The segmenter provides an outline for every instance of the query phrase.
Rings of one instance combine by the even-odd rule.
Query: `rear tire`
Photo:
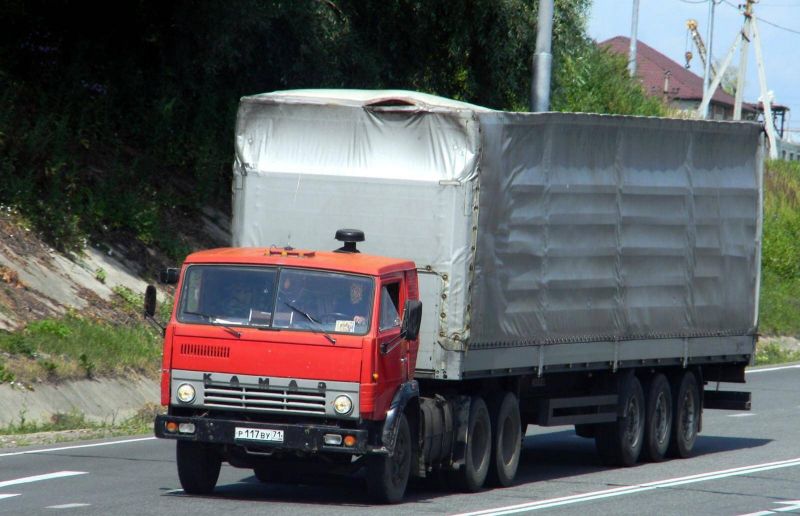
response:
[[[490,415],[492,435],[492,442],[491,461],[488,473],[487,483],[493,486],[508,487],[513,483],[518,467],[521,451],[522,438],[521,434],[522,430],[520,419],[519,404],[515,395],[510,392],[502,392],[493,398],[490,408]]]
[[[665,458],[670,442],[673,423],[673,402],[669,383],[663,374],[658,373],[653,376],[647,387],[647,395],[644,444],[642,450],[643,458],[653,462],[660,462]]]
[[[467,492],[475,492],[481,489],[485,482],[491,461],[492,441],[491,422],[486,404],[481,397],[476,396],[471,399],[468,422],[468,429],[464,465],[458,470],[450,472],[451,483],[459,490]]]
[[[641,384],[635,375],[629,374],[621,380],[618,390],[619,394],[619,404],[622,414],[615,423],[597,425],[595,440],[597,449],[604,464],[618,466],[632,466],[637,462],[641,453],[644,438],[645,420],[645,407],[644,396]]]
[[[668,454],[673,457],[686,458],[691,455],[699,431],[700,415],[700,394],[696,377],[691,371],[687,371],[681,376],[679,381],[675,381],[672,386],[674,403],[673,414],[673,423],[672,434]]]
[[[204,443],[189,441],[177,441],[176,454],[178,473],[180,482],[183,489],[187,494],[202,495],[210,493],[215,487],[221,468],[221,458],[214,448]]]
[[[367,466],[367,488],[371,498],[378,502],[391,504],[400,502],[403,498],[407,485],[411,469],[412,455],[413,450],[409,425],[405,414],[401,414],[398,423],[398,430],[393,455],[374,455],[368,457]]]

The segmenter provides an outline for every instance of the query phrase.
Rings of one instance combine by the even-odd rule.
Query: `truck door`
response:
[[[400,338],[401,316],[400,312],[403,300],[402,277],[393,277],[382,280],[379,291],[379,301],[378,338],[379,350],[387,349],[386,353],[381,352],[379,356],[381,375],[382,380],[389,384],[397,384],[407,381],[409,377],[408,350],[408,342]]]

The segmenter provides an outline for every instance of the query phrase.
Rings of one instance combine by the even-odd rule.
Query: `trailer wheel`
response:
[[[517,471],[520,457],[522,440],[519,404],[515,395],[510,392],[499,392],[490,402],[490,415],[492,434],[492,444],[491,461],[487,481],[492,486],[508,487],[512,484]]]
[[[483,399],[476,395],[471,399],[469,412],[467,438],[464,463],[459,470],[451,472],[451,481],[457,489],[467,492],[475,492],[481,489],[487,477],[492,449],[492,437],[491,422],[487,407]]]
[[[629,374],[619,382],[619,402],[622,414],[615,423],[597,425],[595,440],[597,449],[603,462],[608,465],[631,466],[638,461],[644,440],[645,420],[645,405],[644,396],[641,384],[634,374]]]
[[[221,468],[221,458],[212,447],[204,443],[189,441],[177,441],[176,456],[179,480],[184,491],[188,494],[200,495],[210,493],[215,487]]]
[[[700,417],[700,398],[698,384],[694,373],[688,371],[680,377],[680,382],[673,383],[674,417],[671,439],[668,454],[673,457],[686,458],[690,456],[698,434]]]
[[[655,462],[662,461],[669,447],[672,427],[673,411],[673,405],[671,391],[669,383],[664,375],[659,373],[653,376],[647,386],[647,396],[645,426],[645,437],[642,452],[645,459]]]
[[[404,495],[410,474],[412,458],[412,445],[410,428],[405,414],[401,414],[398,423],[398,430],[393,455],[374,455],[367,457],[367,487],[369,495],[375,500],[381,503],[396,503],[401,501]]]

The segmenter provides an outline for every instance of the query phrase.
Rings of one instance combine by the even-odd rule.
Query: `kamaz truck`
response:
[[[303,478],[322,471],[364,475],[371,495],[383,502],[400,502],[410,477],[442,476],[455,488],[467,491],[513,484],[527,425],[571,425],[580,436],[592,438],[604,463],[624,466],[690,455],[702,426],[703,408],[749,410],[750,393],[719,387],[724,382],[743,383],[756,343],[761,239],[763,136],[758,124],[564,113],[507,113],[420,93],[402,91],[298,90],[243,97],[238,114],[233,179],[233,248],[191,254],[181,268],[166,272],[163,279],[178,284],[175,305],[165,335],[161,401],[169,410],[156,420],[156,436],[177,440],[178,474],[186,493],[213,491],[222,461],[252,470],[263,482]],[[148,289],[147,311],[153,314],[154,289]],[[331,253],[333,234],[345,244]]]

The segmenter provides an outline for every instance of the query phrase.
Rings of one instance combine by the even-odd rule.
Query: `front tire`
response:
[[[512,485],[518,468],[521,451],[522,433],[520,418],[519,406],[516,396],[510,392],[501,392],[492,400],[490,417],[491,421],[492,437],[491,463],[489,468],[487,482],[493,486],[507,487]]]
[[[673,385],[674,411],[673,409],[674,418],[671,441],[668,453],[672,457],[686,458],[691,455],[699,431],[700,415],[700,395],[696,377],[690,370],[681,376],[679,383]]]
[[[629,373],[625,378],[620,380],[619,393],[619,403],[623,413],[616,422],[608,424],[598,424],[596,430],[596,446],[603,462],[608,465],[621,466],[632,466],[637,462],[641,453],[644,438],[645,422],[645,405],[644,396],[641,384],[635,375]]]
[[[176,456],[179,480],[183,489],[187,494],[202,495],[210,493],[214,488],[218,479],[221,467],[221,458],[214,448],[204,443],[189,441],[177,441]]]
[[[478,396],[471,398],[468,422],[468,430],[464,464],[459,470],[451,472],[451,481],[455,488],[467,492],[475,492],[481,489],[486,480],[488,474],[492,449],[492,441],[491,422],[487,407],[483,399]]]
[[[673,402],[669,383],[663,374],[657,373],[651,379],[647,388],[647,395],[644,444],[642,452],[645,459],[654,462],[659,462],[664,459],[670,443],[673,421]]]
[[[398,423],[398,433],[392,455],[376,455],[368,457],[367,466],[367,484],[368,492],[372,498],[378,502],[391,504],[400,502],[403,498],[410,474],[413,449],[411,439],[411,433],[405,414],[401,414]]]

